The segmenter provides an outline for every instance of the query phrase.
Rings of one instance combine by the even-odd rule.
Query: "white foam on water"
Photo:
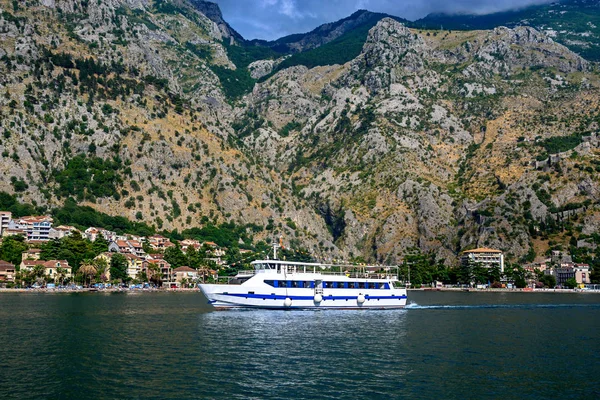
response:
[[[597,307],[597,304],[492,304],[470,305],[430,305],[422,306],[416,303],[410,303],[404,308],[410,310],[435,309],[489,309],[493,308],[510,309],[520,309],[543,308],[562,308]]]

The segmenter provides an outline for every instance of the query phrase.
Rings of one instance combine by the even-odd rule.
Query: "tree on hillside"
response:
[[[564,284],[565,287],[571,289],[573,289],[578,286],[578,284],[575,278],[569,278]]]
[[[169,247],[164,254],[164,258],[171,266],[174,269],[188,264],[188,260],[186,256],[182,251],[178,244],[175,246]]]
[[[188,247],[186,254],[187,256],[187,265],[191,267],[196,269],[204,265],[204,260],[206,257],[206,253],[203,251],[197,251],[193,246]]]
[[[490,283],[499,282],[501,281],[501,270],[499,265],[495,264],[495,265],[489,268],[487,272],[487,276],[488,280]]]
[[[545,275],[540,276],[539,281],[544,284],[544,287],[553,288],[556,286],[556,279],[554,276],[550,275],[547,275],[543,274]]]
[[[477,284],[484,284],[488,282],[489,268],[485,266],[480,262],[475,262],[474,265],[472,269],[474,282]]]
[[[110,264],[110,272],[111,280],[119,280],[123,282],[128,281],[127,268],[127,259],[121,254],[117,253],[112,256]]]
[[[91,242],[91,249],[95,257],[104,252],[107,252],[109,243],[103,236],[99,235],[94,242]]]
[[[527,272],[522,266],[518,265],[513,265],[509,275],[510,275],[510,277],[514,282],[516,287],[519,288],[525,288],[527,285]]]
[[[96,275],[97,271],[96,267],[94,266],[92,262],[88,261],[84,261],[80,267],[79,266],[78,273],[81,275],[83,279],[83,284],[85,285],[88,280],[90,285],[93,278]]]
[[[592,268],[591,274],[590,275],[591,283],[596,284],[600,284],[600,264],[596,263],[593,263]]]
[[[40,255],[41,258],[47,260],[55,259],[62,260],[66,260],[73,269],[73,273],[77,272],[79,267],[85,259],[92,259],[99,254],[98,250],[102,244],[98,245],[98,249],[95,250],[92,244],[89,240],[83,238],[79,235],[72,235],[59,239],[51,240],[41,246],[42,251]]]
[[[109,264],[106,259],[102,258],[97,258],[93,260],[93,265],[96,267],[97,271],[97,279],[101,281],[102,282],[106,282],[108,279],[110,272],[109,268],[110,268]]]
[[[154,283],[159,287],[162,281],[162,276],[160,268],[158,264],[154,263],[149,263],[147,267],[147,275],[149,280]]]
[[[24,238],[20,236],[8,236],[3,239],[0,248],[0,259],[7,261],[16,266],[20,265],[22,258],[22,253],[28,250],[28,246],[25,242]]]

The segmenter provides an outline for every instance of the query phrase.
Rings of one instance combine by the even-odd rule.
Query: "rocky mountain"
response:
[[[215,3],[203,0],[190,0],[191,5],[210,20],[215,23],[221,32],[223,37],[231,39],[230,43],[237,41],[238,42],[243,42],[244,38],[237,32],[224,20],[219,6]]]
[[[393,263],[418,247],[451,264],[460,250],[476,245],[504,248],[511,260],[531,260],[549,250],[594,237],[598,227],[598,147],[600,78],[595,64],[577,55],[545,33],[529,27],[468,31],[444,31],[411,28],[393,18],[382,18],[366,32],[355,58],[331,65],[284,65],[279,52],[239,40],[221,21],[214,9],[198,7],[198,2],[110,0],[98,4],[82,0],[42,1],[23,4],[0,0],[0,145],[3,179],[0,189],[41,205],[56,206],[70,196],[101,211],[147,221],[161,229],[181,229],[210,221],[248,224],[255,240],[281,235],[293,247],[307,247],[315,257],[354,258]],[[303,53],[319,51],[326,56],[351,30],[328,43]]]
[[[376,13],[365,10],[359,10],[348,17],[335,22],[324,24],[307,33],[289,35],[273,41],[253,41],[257,44],[270,47],[281,53],[298,53],[317,48],[334,40],[339,38],[348,33],[360,29],[367,30],[374,26],[377,22],[383,18],[388,17],[394,18],[400,21],[407,21],[397,17],[393,17],[383,13]]]
[[[520,26],[531,26],[541,31],[589,60],[600,61],[600,0],[562,0],[548,4],[536,5],[516,10],[482,15],[461,15],[433,14],[414,22],[413,26],[422,28],[471,30],[478,29],[493,29],[499,26],[515,27]]]

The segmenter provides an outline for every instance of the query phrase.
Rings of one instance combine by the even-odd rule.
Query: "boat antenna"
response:
[[[277,257],[277,248],[281,247],[280,246],[277,242],[278,241],[273,241],[273,259],[275,260],[279,259]]]

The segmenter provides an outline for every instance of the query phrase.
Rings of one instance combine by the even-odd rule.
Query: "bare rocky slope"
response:
[[[268,228],[256,234],[257,238],[282,234],[291,245],[307,247],[316,257],[359,258],[394,263],[415,248],[431,252],[451,265],[460,250],[476,245],[503,248],[512,260],[531,260],[550,249],[565,246],[573,237],[584,240],[598,231],[597,133],[600,122],[598,103],[600,81],[596,67],[539,31],[526,27],[462,32],[415,30],[387,17],[370,30],[360,56],[345,64],[309,68],[297,66],[281,70],[242,96],[232,98],[226,88],[241,82],[246,65],[238,63],[240,48],[227,25],[207,17],[193,3],[112,0],[103,2],[43,0],[26,5],[0,0],[0,124],[3,179],[0,190],[18,194],[21,199],[55,207],[69,195],[104,212],[143,219],[165,230],[200,225],[203,216],[219,222],[253,223]]]

